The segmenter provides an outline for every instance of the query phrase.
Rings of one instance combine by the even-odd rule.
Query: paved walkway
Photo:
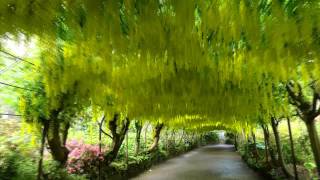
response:
[[[263,179],[259,175],[249,168],[247,166],[241,159],[238,153],[234,152],[234,147],[231,145],[219,144],[221,145],[211,145],[200,148],[183,155],[176,158],[171,159],[159,165],[152,167],[149,171],[142,174],[133,179],[140,180],[256,180]]]

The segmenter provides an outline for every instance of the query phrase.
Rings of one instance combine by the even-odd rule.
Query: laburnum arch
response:
[[[118,1],[96,0],[54,0],[50,1],[36,0],[1,0],[0,5],[0,35],[22,35],[37,39],[41,52],[38,59],[32,59],[36,67],[29,73],[36,78],[31,84],[37,91],[23,94],[21,100],[22,111],[30,121],[45,122],[54,130],[63,126],[68,127],[68,118],[63,118],[62,124],[54,123],[63,116],[67,117],[80,112],[85,108],[92,107],[97,117],[103,112],[111,123],[121,121],[125,131],[128,118],[146,119],[173,127],[184,127],[194,131],[217,127],[221,127],[237,131],[253,128],[261,122],[267,122],[274,116],[289,116],[289,112],[286,89],[290,90],[289,97],[299,104],[300,96],[294,94],[299,88],[292,84],[286,87],[288,80],[310,82],[319,78],[320,18],[318,1],[307,0],[295,1],[262,0],[258,1],[241,0],[237,1],[211,0],[202,1],[192,0],[183,1],[165,0],[128,0]],[[320,149],[319,138],[314,138],[314,150],[316,161],[320,161]],[[65,155],[59,149],[55,157],[64,161]],[[52,130],[51,137],[60,134]],[[51,142],[54,147],[62,142]],[[315,92],[318,92],[317,82],[314,85]],[[305,110],[300,108],[302,115]]]

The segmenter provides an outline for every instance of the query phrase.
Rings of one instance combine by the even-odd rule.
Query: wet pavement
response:
[[[234,151],[234,147],[231,145],[220,144],[218,145],[211,145],[200,148],[180,156],[176,158],[171,159],[159,165],[154,166],[148,171],[132,179],[139,180],[257,180],[264,179],[247,166],[241,159],[240,155]]]

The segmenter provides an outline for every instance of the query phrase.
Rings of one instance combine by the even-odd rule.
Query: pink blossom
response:
[[[92,170],[92,168],[97,167],[98,162],[104,160],[103,155],[106,150],[104,148],[101,153],[99,150],[99,145],[94,145],[86,144],[82,141],[70,140],[72,141],[68,141],[66,145],[70,152],[69,154],[69,158],[67,164],[67,169],[69,173],[82,173],[87,170]]]

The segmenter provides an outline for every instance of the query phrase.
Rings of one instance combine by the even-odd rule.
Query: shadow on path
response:
[[[234,152],[234,147],[231,145],[221,144],[216,145],[209,145],[192,151],[178,157],[169,160],[153,167],[148,171],[132,179],[139,180],[210,180],[255,180],[264,179],[248,167],[241,159],[238,153]]]

